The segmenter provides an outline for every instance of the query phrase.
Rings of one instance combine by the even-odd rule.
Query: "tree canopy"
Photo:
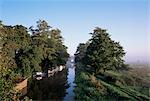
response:
[[[102,71],[102,70],[105,71],[106,69],[110,70],[114,70],[123,66],[124,64],[123,55],[124,57],[125,53],[122,46],[121,46],[119,42],[116,42],[110,38],[110,36],[106,31],[105,29],[102,29],[98,27],[96,27],[91,34],[92,36],[91,40],[90,38],[87,44],[82,44],[84,43],[79,44],[77,51],[75,55],[76,56],[76,60],[82,61],[85,65],[87,68],[92,70],[96,73],[98,73]]]
[[[37,21],[37,26],[34,28],[33,26],[29,28],[29,29],[21,25],[10,26],[2,24],[2,22],[0,22],[0,69],[0,96],[2,96],[2,98],[0,98],[0,100],[2,99],[13,98],[10,93],[12,93],[11,91],[13,88],[15,84],[19,79],[23,79],[27,77],[32,75],[32,72],[36,71],[40,71],[47,72],[48,68],[50,68],[61,65],[65,65],[66,62],[69,55],[67,52],[67,48],[63,43],[63,38],[61,35],[61,31],[58,29],[54,29],[48,25],[48,23],[44,20],[41,20]]]

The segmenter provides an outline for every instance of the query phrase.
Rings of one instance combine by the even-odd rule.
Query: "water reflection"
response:
[[[69,61],[68,60],[66,67],[67,65],[68,70],[68,74],[67,79],[68,82],[70,87],[67,89],[67,93],[65,97],[64,96],[64,101],[74,101],[74,99],[75,95],[73,91],[75,86],[74,80],[75,78],[75,68],[74,63],[73,63]]]
[[[35,100],[52,100],[56,101],[60,100],[69,101],[73,101],[74,99],[75,94],[74,94],[73,90],[75,85],[74,83],[75,73],[75,68],[74,63],[69,60],[68,61],[66,65],[66,69],[65,69],[62,71],[55,74],[54,75],[54,76],[47,78],[42,79],[42,80],[30,79],[28,82],[27,92],[26,97],[27,95],[30,99]]]
[[[55,101],[59,100],[63,100],[63,96],[64,97],[66,93],[66,89],[68,88],[67,81],[67,69],[65,69],[61,72],[59,72],[52,77],[48,78],[44,78],[44,79],[38,81],[34,79],[30,81],[28,87],[28,91],[27,96],[32,99],[35,100],[57,100]]]

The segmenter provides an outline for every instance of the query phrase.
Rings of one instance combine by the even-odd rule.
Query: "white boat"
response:
[[[40,80],[45,76],[45,73],[40,72],[36,72],[33,76],[35,79]]]
[[[74,59],[71,59],[71,63],[75,62],[74,61]]]

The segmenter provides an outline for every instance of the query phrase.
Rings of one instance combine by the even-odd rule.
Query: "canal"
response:
[[[66,65],[67,68],[68,66],[68,72],[67,81],[69,85],[69,88],[67,88],[67,93],[64,98],[64,101],[74,101],[74,99],[75,95],[73,91],[75,86],[74,80],[75,78],[75,66],[73,62],[72,64],[69,60]]]
[[[33,100],[47,100],[64,101],[73,101],[75,96],[74,92],[73,92],[75,84],[74,85],[75,73],[75,68],[74,63],[70,61],[72,59],[68,59],[67,63],[66,64],[66,69],[62,70],[62,71],[55,74],[51,77],[42,79],[43,80],[30,79],[28,83],[27,89],[27,93],[26,96]]]

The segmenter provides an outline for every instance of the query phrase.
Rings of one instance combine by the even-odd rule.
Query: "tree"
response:
[[[119,42],[115,42],[111,39],[109,35],[106,31],[107,30],[102,29],[98,27],[93,31],[95,32],[91,33],[92,37],[90,40],[90,43],[88,47],[87,46],[86,54],[84,58],[84,64],[89,68],[92,70],[94,70],[95,73],[99,73],[102,69],[105,73],[105,70],[111,69],[109,70],[115,70],[115,69],[120,67],[124,64],[124,60],[122,59],[125,54],[125,53],[122,46],[120,46]]]
[[[0,97],[1,95],[0,100],[8,99],[8,98],[12,100],[13,98],[13,93],[14,95],[13,89],[12,91],[14,85],[13,84],[14,77],[17,75],[14,73],[17,66],[14,59],[15,55],[15,54],[14,50],[17,49],[18,46],[14,43],[13,44],[14,36],[13,38],[14,33],[13,33],[14,31],[12,26],[6,26],[2,24],[1,23],[0,30],[0,43],[1,41],[0,46]]]
[[[50,38],[51,38],[50,44],[52,45],[49,47],[53,47],[55,50],[56,59],[55,57],[54,60],[55,58],[54,63],[56,65],[65,65],[67,60],[69,56],[69,54],[67,52],[67,48],[64,44],[63,46],[63,38],[60,33],[62,32],[58,29],[52,29],[51,32],[50,36],[51,34]]]
[[[48,41],[50,34],[50,25],[49,27],[47,22],[43,20],[39,20],[38,22],[37,20],[37,27],[36,29],[32,29],[34,28],[32,27],[29,28],[32,34],[31,36],[32,40],[31,45],[32,43],[32,49],[30,50],[32,53],[33,57],[31,59],[31,65],[34,69],[36,71],[47,71],[48,67],[47,63],[48,64],[51,64],[49,59],[53,58],[51,57],[51,53],[52,54],[54,53],[53,49],[49,48],[48,45]]]
[[[36,68],[37,70],[47,71],[48,68],[54,67],[60,65],[64,65],[66,62],[68,57],[67,48],[67,47],[63,45],[63,39],[61,35],[60,36],[61,31],[58,29],[51,29],[51,28],[46,21],[42,20],[38,20],[40,21],[37,21],[37,29],[33,29],[33,27],[30,27],[30,29],[32,33],[32,49],[34,57],[32,61],[36,61],[36,63],[34,62],[34,68]],[[37,67],[39,68],[38,70],[37,68]]]
[[[89,42],[85,43],[87,44],[81,43],[79,44],[76,51],[75,56],[75,62],[82,62],[83,59],[86,53],[87,48],[89,44]]]
[[[14,60],[15,58],[15,64],[16,62],[17,66],[16,72],[20,74],[21,75],[23,76],[21,77],[25,77],[31,74],[32,70],[31,69],[29,57],[28,54],[29,56],[29,49],[31,49],[31,38],[29,34],[28,33],[27,28],[21,25],[15,25],[17,26],[13,26],[14,34],[15,32],[14,37],[14,42],[18,47],[19,48],[15,49],[15,56]]]

